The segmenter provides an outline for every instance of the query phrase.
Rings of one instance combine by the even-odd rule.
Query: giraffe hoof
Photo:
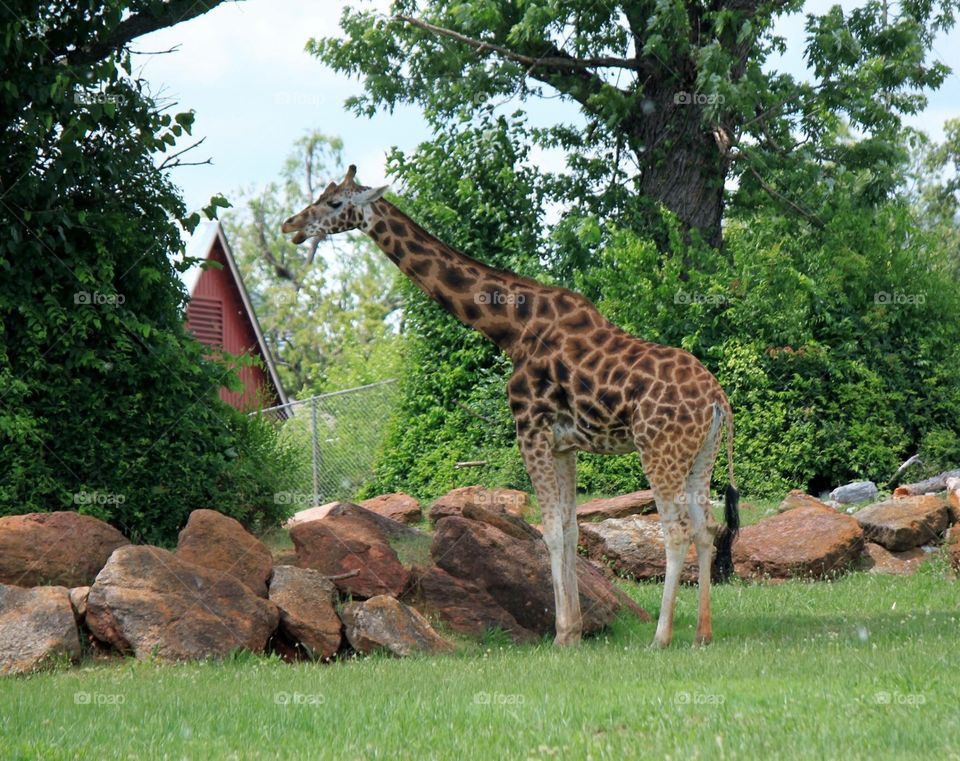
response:
[[[706,646],[712,643],[712,634],[701,635],[697,634],[694,642],[695,646]]]
[[[558,633],[554,640],[554,645],[558,647],[567,647],[579,645],[581,641],[581,637],[580,633],[571,633],[562,635]]]
[[[669,648],[671,644],[671,639],[655,637],[651,645],[652,648],[661,650]]]

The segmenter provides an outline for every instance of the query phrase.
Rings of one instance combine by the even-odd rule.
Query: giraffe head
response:
[[[388,186],[373,188],[364,187],[355,182],[356,166],[351,164],[342,183],[331,182],[317,200],[298,213],[285,220],[281,227],[282,233],[293,233],[292,242],[299,244],[308,238],[317,237],[321,239],[329,235],[358,228],[363,224],[370,205],[383,196]]]

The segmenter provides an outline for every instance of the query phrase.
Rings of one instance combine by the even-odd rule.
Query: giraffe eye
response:
[[[330,207],[336,209],[342,206],[342,201],[329,201],[328,204]]]

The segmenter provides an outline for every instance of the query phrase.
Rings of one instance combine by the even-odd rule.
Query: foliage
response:
[[[364,235],[356,234],[296,246],[279,232],[282,220],[317,197],[325,182],[342,173],[342,141],[313,131],[298,140],[283,169],[280,182],[243,195],[245,203],[224,224],[268,343],[277,361],[285,387],[298,398],[396,377],[402,345],[398,338],[399,274]]]
[[[955,24],[956,0],[891,4],[870,0],[848,11],[837,5],[807,16],[803,55],[811,68],[809,80],[778,71],[769,61],[786,50],[787,40],[772,33],[776,20],[804,9],[803,0],[762,0],[707,4],[692,0],[623,2],[508,2],[504,0],[394,0],[388,16],[376,11],[346,8],[341,19],[342,35],[310,41],[308,49],[337,72],[361,77],[365,90],[347,103],[356,113],[370,115],[401,103],[416,103],[434,124],[452,124],[503,103],[557,96],[570,106],[570,118],[535,132],[539,145],[563,150],[569,167],[552,185],[553,199],[571,204],[573,226],[583,214],[615,218],[621,225],[641,232],[654,219],[661,204],[710,242],[719,243],[725,181],[738,178],[740,191],[749,198],[768,193],[785,209],[810,217],[793,175],[804,171],[806,188],[849,172],[857,175],[857,200],[876,204],[896,185],[902,116],[917,114],[926,104],[925,92],[940,87],[950,70],[932,57],[934,36]]]
[[[283,474],[283,453],[273,447],[273,434],[220,402],[218,389],[238,382],[225,365],[204,358],[204,349],[182,330],[186,294],[169,259],[182,248],[177,220],[190,230],[200,221],[200,213],[188,215],[166,171],[177,165],[177,139],[190,134],[193,113],[166,114],[148,94],[146,83],[132,75],[130,53],[109,54],[124,43],[124,4],[112,2],[87,3],[83,11],[49,3],[15,2],[2,6],[5,33],[0,39],[0,110],[9,116],[0,129],[0,148],[5,159],[0,169],[0,404],[0,514],[75,508],[108,519],[133,539],[170,543],[193,508],[211,506],[237,516],[249,525],[274,520],[277,510],[271,496]],[[126,20],[139,23],[146,12],[153,27],[175,23],[167,3],[144,2]],[[217,196],[204,211],[209,217],[228,202]],[[112,41],[97,58],[104,38]]]

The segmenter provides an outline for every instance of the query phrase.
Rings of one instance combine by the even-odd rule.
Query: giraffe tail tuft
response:
[[[716,539],[716,554],[714,566],[714,575],[718,581],[727,581],[732,577],[734,570],[732,555],[732,548],[740,527],[739,504],[739,493],[735,484],[733,470],[733,427],[732,412],[727,404],[725,411],[726,422],[728,467],[729,482],[726,488],[724,497],[725,511],[725,526],[721,527]]]

